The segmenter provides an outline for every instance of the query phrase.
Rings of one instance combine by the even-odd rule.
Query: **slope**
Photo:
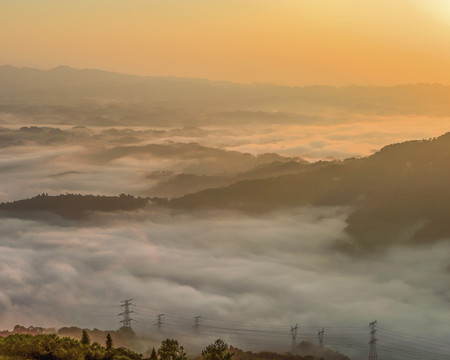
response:
[[[171,200],[168,205],[177,208],[191,209],[196,208],[231,208],[254,213],[306,205],[329,206],[353,206],[354,210],[348,220],[348,231],[355,239],[358,245],[369,248],[401,241],[412,242],[427,242],[450,237],[450,226],[447,220],[450,214],[448,206],[450,202],[450,132],[435,139],[408,142],[386,146],[372,156],[361,159],[350,159],[340,162],[331,162],[312,171],[291,175],[262,179],[242,181],[220,189],[210,189]]]

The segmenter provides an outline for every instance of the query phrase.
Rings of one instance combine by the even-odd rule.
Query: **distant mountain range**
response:
[[[387,115],[421,115],[450,116],[450,87],[438,84],[425,84],[403,85],[388,87],[350,86],[339,88],[326,86],[289,87],[270,84],[242,84],[195,79],[168,77],[147,77],[121,74],[91,69],[79,70],[64,66],[45,71],[27,68],[0,66],[0,113],[28,117],[34,122],[98,126],[133,125],[168,126],[203,125],[207,124],[278,123],[340,122],[345,120],[345,116],[321,117],[314,116],[322,112]]]

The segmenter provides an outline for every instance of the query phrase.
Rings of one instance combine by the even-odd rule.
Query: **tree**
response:
[[[106,350],[111,350],[113,347],[113,343],[112,338],[110,334],[111,333],[108,333],[106,339]]]
[[[163,341],[162,342],[161,347],[159,348],[157,353],[159,357],[160,360],[187,360],[187,357],[183,347],[179,345],[177,340],[171,339],[167,339]]]
[[[153,347],[150,358],[150,360],[156,360],[158,359],[157,354],[154,347]]]
[[[86,345],[90,345],[90,338],[86,330],[84,330],[83,329],[82,334],[81,344]]]
[[[229,347],[223,340],[219,339],[217,339],[214,343],[209,345],[202,351],[201,356],[202,356],[202,360],[231,360],[234,354],[234,353],[229,351]]]

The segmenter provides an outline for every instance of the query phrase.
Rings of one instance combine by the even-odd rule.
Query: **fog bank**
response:
[[[141,211],[136,217],[122,214],[100,216],[96,225],[85,226],[68,223],[59,226],[14,219],[1,219],[0,281],[2,285],[0,296],[1,323],[3,328],[12,328],[16,323],[49,327],[72,325],[91,328],[114,329],[119,327],[119,300],[134,298],[137,323],[132,324],[140,335],[150,338],[175,337],[193,346],[199,342],[193,328],[195,316],[201,316],[201,343],[221,336],[231,343],[247,349],[290,350],[289,326],[299,324],[299,341],[305,339],[316,341],[316,330],[325,326],[328,337],[342,336],[358,346],[347,348],[337,341],[328,345],[363,359],[366,355],[364,347],[368,340],[368,322],[376,319],[382,327],[444,342],[448,332],[450,289],[448,255],[450,242],[443,242],[427,248],[397,247],[382,255],[358,259],[334,250],[336,241],[347,241],[344,229],[349,210],[342,208],[304,208],[294,211],[251,217],[222,212],[186,214],[157,209]],[[155,324],[160,313],[166,314],[162,333],[158,333]],[[260,329],[269,333],[255,333],[241,329]]]

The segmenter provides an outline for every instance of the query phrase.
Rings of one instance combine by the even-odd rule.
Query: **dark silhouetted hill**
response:
[[[89,212],[101,212],[130,211],[139,209],[145,207],[148,203],[149,199],[122,194],[119,196],[104,196],[67,194],[55,196],[48,196],[46,193],[29,199],[19,200],[0,204],[0,216],[27,217],[33,217],[37,214],[42,215],[42,213],[52,213],[67,219],[81,219],[86,217]]]
[[[448,205],[450,200],[450,132],[437,138],[427,140],[411,141],[387,146],[371,156],[360,159],[348,159],[344,161],[324,163],[320,166],[312,164],[313,170],[296,174],[262,179],[241,181],[223,188],[206,190],[171,200],[169,206],[186,209],[201,208],[230,208],[250,212],[266,212],[285,208],[309,205],[328,206],[351,206],[355,209],[349,217],[347,230],[355,239],[360,247],[374,247],[395,242],[428,242],[450,237],[450,209]]]
[[[265,164],[256,165],[253,169],[231,176],[214,176],[190,174],[167,174],[161,177],[163,180],[148,191],[152,196],[165,197],[178,197],[183,195],[200,191],[207,189],[222,187],[227,186],[242,180],[266,178],[290,174],[297,174],[306,171],[312,171],[316,166],[320,166],[319,162],[314,166],[309,166],[309,164],[301,159],[291,160],[288,158],[284,158],[283,161],[276,161]],[[266,161],[263,159],[255,159],[254,164],[258,161]],[[152,174],[148,177],[153,178],[158,174]]]

